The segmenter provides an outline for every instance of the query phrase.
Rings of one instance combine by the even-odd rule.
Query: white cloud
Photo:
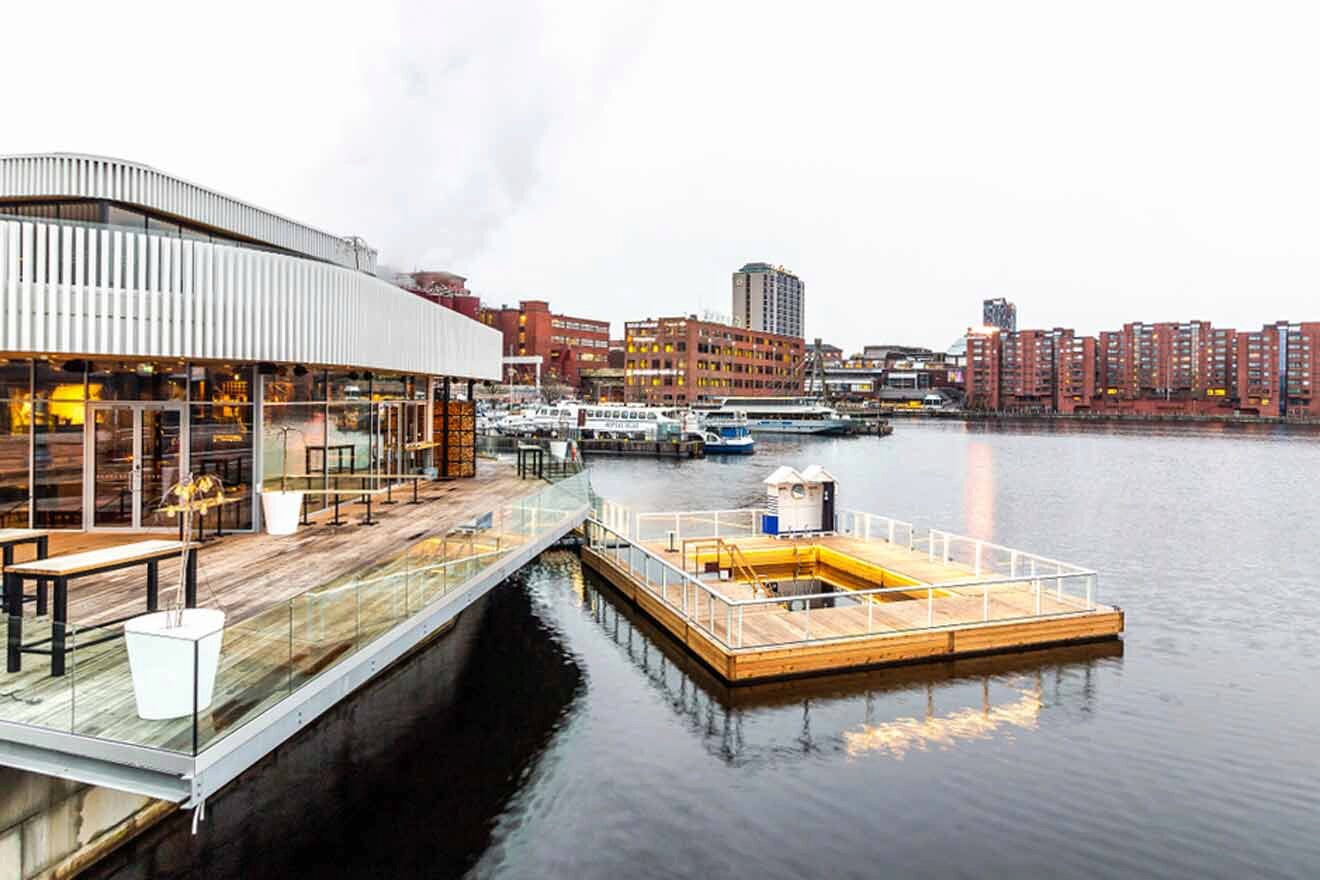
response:
[[[1086,6],[1045,2],[571,4],[498,0],[492,3],[316,4],[24,4],[6,11],[6,31],[33,36],[6,44],[7,67],[26,74],[7,94],[3,149],[98,151],[140,159],[337,232],[364,235],[393,264],[443,266],[466,274],[488,299],[548,298],[557,309],[613,319],[728,307],[729,273],[746,260],[770,260],[796,268],[808,283],[808,330],[851,348],[879,340],[944,345],[976,318],[982,296],[1010,296],[1026,326],[1070,325],[1087,332],[1133,320],[1200,318],[1248,328],[1280,317],[1320,319],[1316,303],[1320,140],[1310,94],[1320,63],[1307,42],[1320,22],[1307,4],[1116,3]]]

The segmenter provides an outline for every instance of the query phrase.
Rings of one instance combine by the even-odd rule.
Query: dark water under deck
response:
[[[358,877],[450,876],[465,869],[479,877],[1046,877],[1316,877],[1320,867],[1320,435],[1272,430],[1046,428],[900,422],[891,438],[760,440],[756,456],[688,462],[601,460],[593,474],[597,491],[643,509],[734,507],[760,503],[762,478],[777,464],[823,464],[840,479],[840,504],[941,527],[1097,568],[1101,599],[1127,610],[1125,642],[736,689],[723,689],[565,553],[554,553],[493,595],[455,712],[403,726],[407,784],[378,766],[352,768],[389,781],[376,792],[325,807],[240,876]]]

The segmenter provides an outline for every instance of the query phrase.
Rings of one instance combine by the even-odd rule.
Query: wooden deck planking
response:
[[[518,479],[510,467],[483,463],[477,478],[430,485],[420,496],[424,504],[387,506],[375,526],[307,526],[292,536],[234,535],[200,549],[199,605],[223,607],[228,616],[213,705],[202,716],[197,738],[204,745],[280,699],[318,672],[462,583],[484,565],[468,564],[446,576],[437,563],[495,549],[494,543],[482,537],[443,538],[454,527],[542,490],[545,482]],[[189,750],[193,735],[191,719],[149,723],[137,717],[124,642],[118,639],[71,653],[66,677],[50,677],[48,656],[27,654],[22,673],[0,675],[0,719],[162,748]],[[94,638],[108,631],[81,627],[145,610],[145,571],[132,569],[72,584],[70,594],[71,639]],[[143,537],[135,535],[53,533],[51,554],[96,550]],[[34,618],[29,611],[23,625],[25,642],[50,636],[50,617]],[[162,605],[176,576],[167,564],[161,571]],[[500,540],[504,548],[526,539],[508,534]],[[407,568],[408,578],[387,577]]]

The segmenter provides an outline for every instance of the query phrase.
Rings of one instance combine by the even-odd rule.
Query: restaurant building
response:
[[[750,330],[745,328],[698,319],[695,315],[627,322],[625,326],[625,394],[629,402],[643,402],[653,405],[675,405],[714,401],[726,397],[801,395],[804,391],[804,341],[798,337]]]
[[[374,275],[377,253],[359,239],[334,235],[134,162],[88,155],[44,154],[0,157],[0,522],[6,527],[141,530],[169,527],[155,512],[166,489],[187,473],[217,473],[243,500],[225,513],[228,528],[253,529],[261,525],[257,489],[280,474],[325,474],[340,471],[395,473],[419,466],[450,470],[448,451],[408,449],[443,435],[456,400],[469,398],[472,381],[500,378],[500,334],[452,310],[443,308]]]

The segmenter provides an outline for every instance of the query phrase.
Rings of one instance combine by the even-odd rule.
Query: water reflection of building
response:
[[[1108,641],[1019,654],[968,658],[936,664],[897,667],[732,687],[725,685],[592,572],[584,571],[578,594],[594,620],[676,712],[685,717],[711,753],[730,763],[745,763],[810,753],[833,752],[852,757],[900,757],[914,750],[955,747],[961,742],[1004,736],[1034,728],[1052,713],[1089,713],[1094,709],[1096,667],[1122,656],[1122,641]]]
[[[470,398],[471,380],[499,378],[500,337],[493,331],[375,277],[375,252],[358,239],[336,236],[131,162],[91,156],[47,155],[0,157],[0,351],[0,461],[0,527],[138,529],[163,525],[154,515],[155,502],[184,471],[215,472],[247,499],[225,512],[237,528],[253,528],[259,516],[254,489],[286,467],[292,474],[371,469],[392,474],[429,463],[445,469],[447,457],[408,450],[444,433],[456,398]],[[287,464],[276,428],[292,427]]]

